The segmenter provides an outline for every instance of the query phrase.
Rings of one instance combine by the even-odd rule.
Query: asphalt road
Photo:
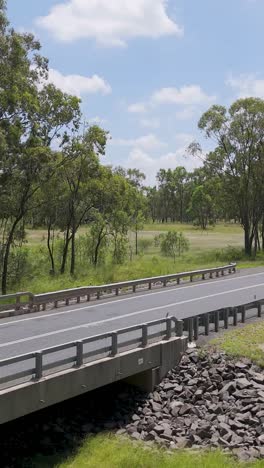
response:
[[[235,306],[261,299],[264,299],[264,268],[258,269],[245,270],[229,276],[222,278],[188,284],[141,292],[117,298],[103,299],[99,302],[66,307],[60,309],[55,312],[44,312],[32,315],[9,318],[0,321],[0,360],[11,357],[100,334],[166,317],[166,315],[174,316],[180,319],[200,314],[225,307]]]

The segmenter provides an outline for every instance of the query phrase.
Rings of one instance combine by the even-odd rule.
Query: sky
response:
[[[199,140],[206,152],[212,143],[204,139],[197,126],[200,116],[213,104],[229,105],[239,97],[255,96],[264,98],[264,69],[263,54],[264,32],[264,0],[8,0],[8,15],[12,25],[18,30],[33,32],[42,44],[42,54],[49,58],[50,73],[49,80],[66,92],[77,95],[82,99],[82,109],[85,120],[91,124],[96,123],[109,131],[111,136],[103,162],[109,165],[138,168],[145,173],[149,184],[155,184],[156,174],[160,168],[173,168],[182,165],[191,170],[201,164],[199,160],[187,155],[186,148],[191,141]]]

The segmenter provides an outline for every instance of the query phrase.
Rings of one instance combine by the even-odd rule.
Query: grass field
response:
[[[42,457],[34,461],[34,466],[41,468],[48,468],[52,467],[61,468],[264,468],[264,461],[240,463],[235,459],[219,451],[188,450],[184,451],[170,452],[155,448],[144,448],[143,444],[138,443],[134,443],[127,439],[107,434],[103,434],[93,437],[87,438],[83,445],[79,449],[75,455],[64,462],[54,463],[54,459],[46,461]]]
[[[141,278],[222,265],[234,261],[239,261],[240,268],[264,265],[264,258],[261,253],[254,261],[243,256],[243,230],[238,224],[220,224],[205,231],[187,224],[147,224],[139,234],[139,256],[133,254],[132,261],[128,259],[123,265],[115,265],[107,258],[104,264],[94,269],[84,255],[77,255],[76,264],[77,264],[76,273],[73,277],[67,273],[63,275],[57,274],[52,278],[49,274],[49,265],[46,244],[47,233],[43,229],[27,231],[27,247],[29,254],[28,262],[31,267],[22,276],[20,281],[12,286],[12,291],[21,290],[29,290],[35,293],[88,285],[103,284],[125,280]],[[156,246],[154,240],[157,235],[168,230],[176,230],[184,233],[190,242],[190,250],[175,262],[170,258],[162,257],[158,246]],[[131,232],[129,236],[131,246],[135,248],[135,234]],[[87,233],[88,228],[82,227],[79,231],[79,236]],[[56,233],[56,237],[62,237],[62,233]]]
[[[264,369],[264,322],[256,322],[241,328],[227,332],[220,337],[212,341],[208,346],[214,346],[223,350],[230,355],[236,357],[244,357],[248,358],[255,363]]]
[[[189,224],[146,224],[143,230],[139,232],[139,239],[149,239],[154,241],[155,236],[171,230],[175,230],[179,232],[183,232],[190,242],[191,251],[195,251],[198,249],[208,249],[223,248],[229,245],[237,247],[243,247],[243,231],[240,225],[236,224],[219,224],[214,227],[210,227],[205,231],[204,231]],[[42,229],[36,230],[27,230],[27,237],[28,245],[36,245],[45,244],[47,235],[46,231]],[[78,233],[79,236],[86,233],[89,229],[85,227],[81,227]],[[152,247],[149,253],[155,253],[159,250]],[[130,232],[130,239],[133,240],[134,234]],[[61,233],[57,232],[55,236],[62,237]]]

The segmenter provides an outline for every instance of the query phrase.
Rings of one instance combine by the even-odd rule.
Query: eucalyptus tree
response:
[[[1,0],[0,5],[0,150],[0,200],[1,210],[0,214],[5,226],[5,233],[1,248],[2,252],[1,287],[3,295],[7,290],[8,266],[11,248],[20,224],[34,205],[34,197],[44,183],[51,178],[56,170],[56,165],[50,145],[55,138],[59,137],[62,129],[77,129],[80,115],[79,102],[78,98],[69,96],[47,83],[48,71],[48,61],[39,54],[40,46],[32,34],[21,34],[10,28],[6,16],[5,2]]]
[[[216,145],[216,149],[206,157],[205,166],[209,166],[215,175],[221,178],[226,196],[231,204],[235,207],[244,230],[245,253],[251,256],[254,238],[257,242],[258,227],[263,218],[263,200],[262,195],[264,156],[264,100],[259,98],[246,98],[235,101],[228,110],[222,106],[213,105],[208,111],[204,113],[199,122],[199,128],[204,131],[206,137],[212,139]]]
[[[75,246],[76,234],[79,228],[85,221],[91,211],[95,208],[100,171],[99,157],[105,154],[105,148],[108,134],[98,126],[91,126],[83,136],[74,136],[65,146],[62,152],[64,163],[62,167],[60,175],[66,186],[64,205],[64,214],[61,219],[59,225],[62,232],[64,232],[64,245],[60,272],[64,273],[65,271],[69,248],[71,244],[71,252],[70,271],[73,275],[75,271]]]

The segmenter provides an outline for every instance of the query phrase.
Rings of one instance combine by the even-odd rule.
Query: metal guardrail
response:
[[[22,306],[27,306],[29,311],[39,310],[46,310],[46,306],[51,303],[56,309],[62,301],[67,306],[71,300],[75,299],[79,304],[84,297],[87,302],[94,298],[99,300],[103,295],[114,294],[117,296],[122,292],[136,292],[139,286],[147,286],[150,291],[156,285],[165,287],[174,282],[180,283],[182,279],[189,278],[191,283],[197,277],[201,277],[202,280],[205,280],[207,276],[212,279],[214,275],[217,277],[226,273],[230,274],[236,272],[237,263],[233,263],[224,266],[193,271],[179,273],[128,281],[98,286],[90,286],[64,290],[41,294],[34,294],[26,292],[0,296],[0,302],[15,298],[17,303],[8,307],[13,308],[18,311]],[[26,303],[21,300],[28,296],[28,302]]]
[[[37,381],[48,375],[63,371],[74,367],[78,369],[86,364],[107,358],[112,358],[125,351],[141,348],[145,348],[149,345],[164,340],[169,340],[174,337],[188,336],[189,342],[197,341],[200,335],[208,336],[210,332],[218,333],[220,328],[228,329],[230,325],[237,326],[240,318],[240,323],[245,323],[248,310],[257,309],[257,317],[261,318],[264,299],[238,306],[213,311],[179,320],[173,316],[133,326],[71,342],[7,359],[0,360],[0,387],[10,388],[25,382],[32,381]],[[58,353],[64,354],[58,357]],[[16,368],[11,370],[15,364]],[[19,371],[16,369],[19,364]]]
[[[45,372],[49,371],[48,374],[55,373],[70,367],[74,367],[79,368],[85,364],[96,361],[103,358],[112,358],[124,351],[129,349],[142,348],[146,348],[149,344],[164,340],[169,340],[174,336],[182,337],[183,331],[183,321],[178,320],[174,317],[167,317],[167,318],[125,328],[115,331],[90,337],[80,340],[67,343],[42,350],[6,359],[0,361],[0,385],[9,383],[5,388],[12,387],[21,383],[21,379],[28,377],[26,381],[33,380],[39,380],[45,376]],[[70,350],[72,351],[71,355],[65,357],[65,354],[59,358],[52,360],[52,355]],[[122,336],[137,332],[139,332],[139,336],[127,337],[127,339],[120,341]],[[87,352],[84,347],[93,344],[93,349]],[[20,370],[15,369],[12,371],[12,365],[19,365]],[[150,332],[150,328],[156,327],[160,328],[154,332]],[[44,363],[44,357],[49,356],[49,362]],[[104,341],[104,346],[96,347],[101,341]],[[15,385],[11,383],[16,381]]]
[[[189,342],[197,341],[200,334],[208,336],[210,332],[218,333],[221,326],[221,321],[223,329],[228,329],[230,325],[237,326],[239,321],[239,315],[240,317],[240,322],[245,323],[247,316],[247,311],[254,309],[256,309],[258,318],[262,318],[262,307],[264,304],[264,299],[235,307],[230,307],[216,310],[196,316],[189,317],[183,320],[184,323],[183,328],[185,332],[187,332],[189,338]]]

